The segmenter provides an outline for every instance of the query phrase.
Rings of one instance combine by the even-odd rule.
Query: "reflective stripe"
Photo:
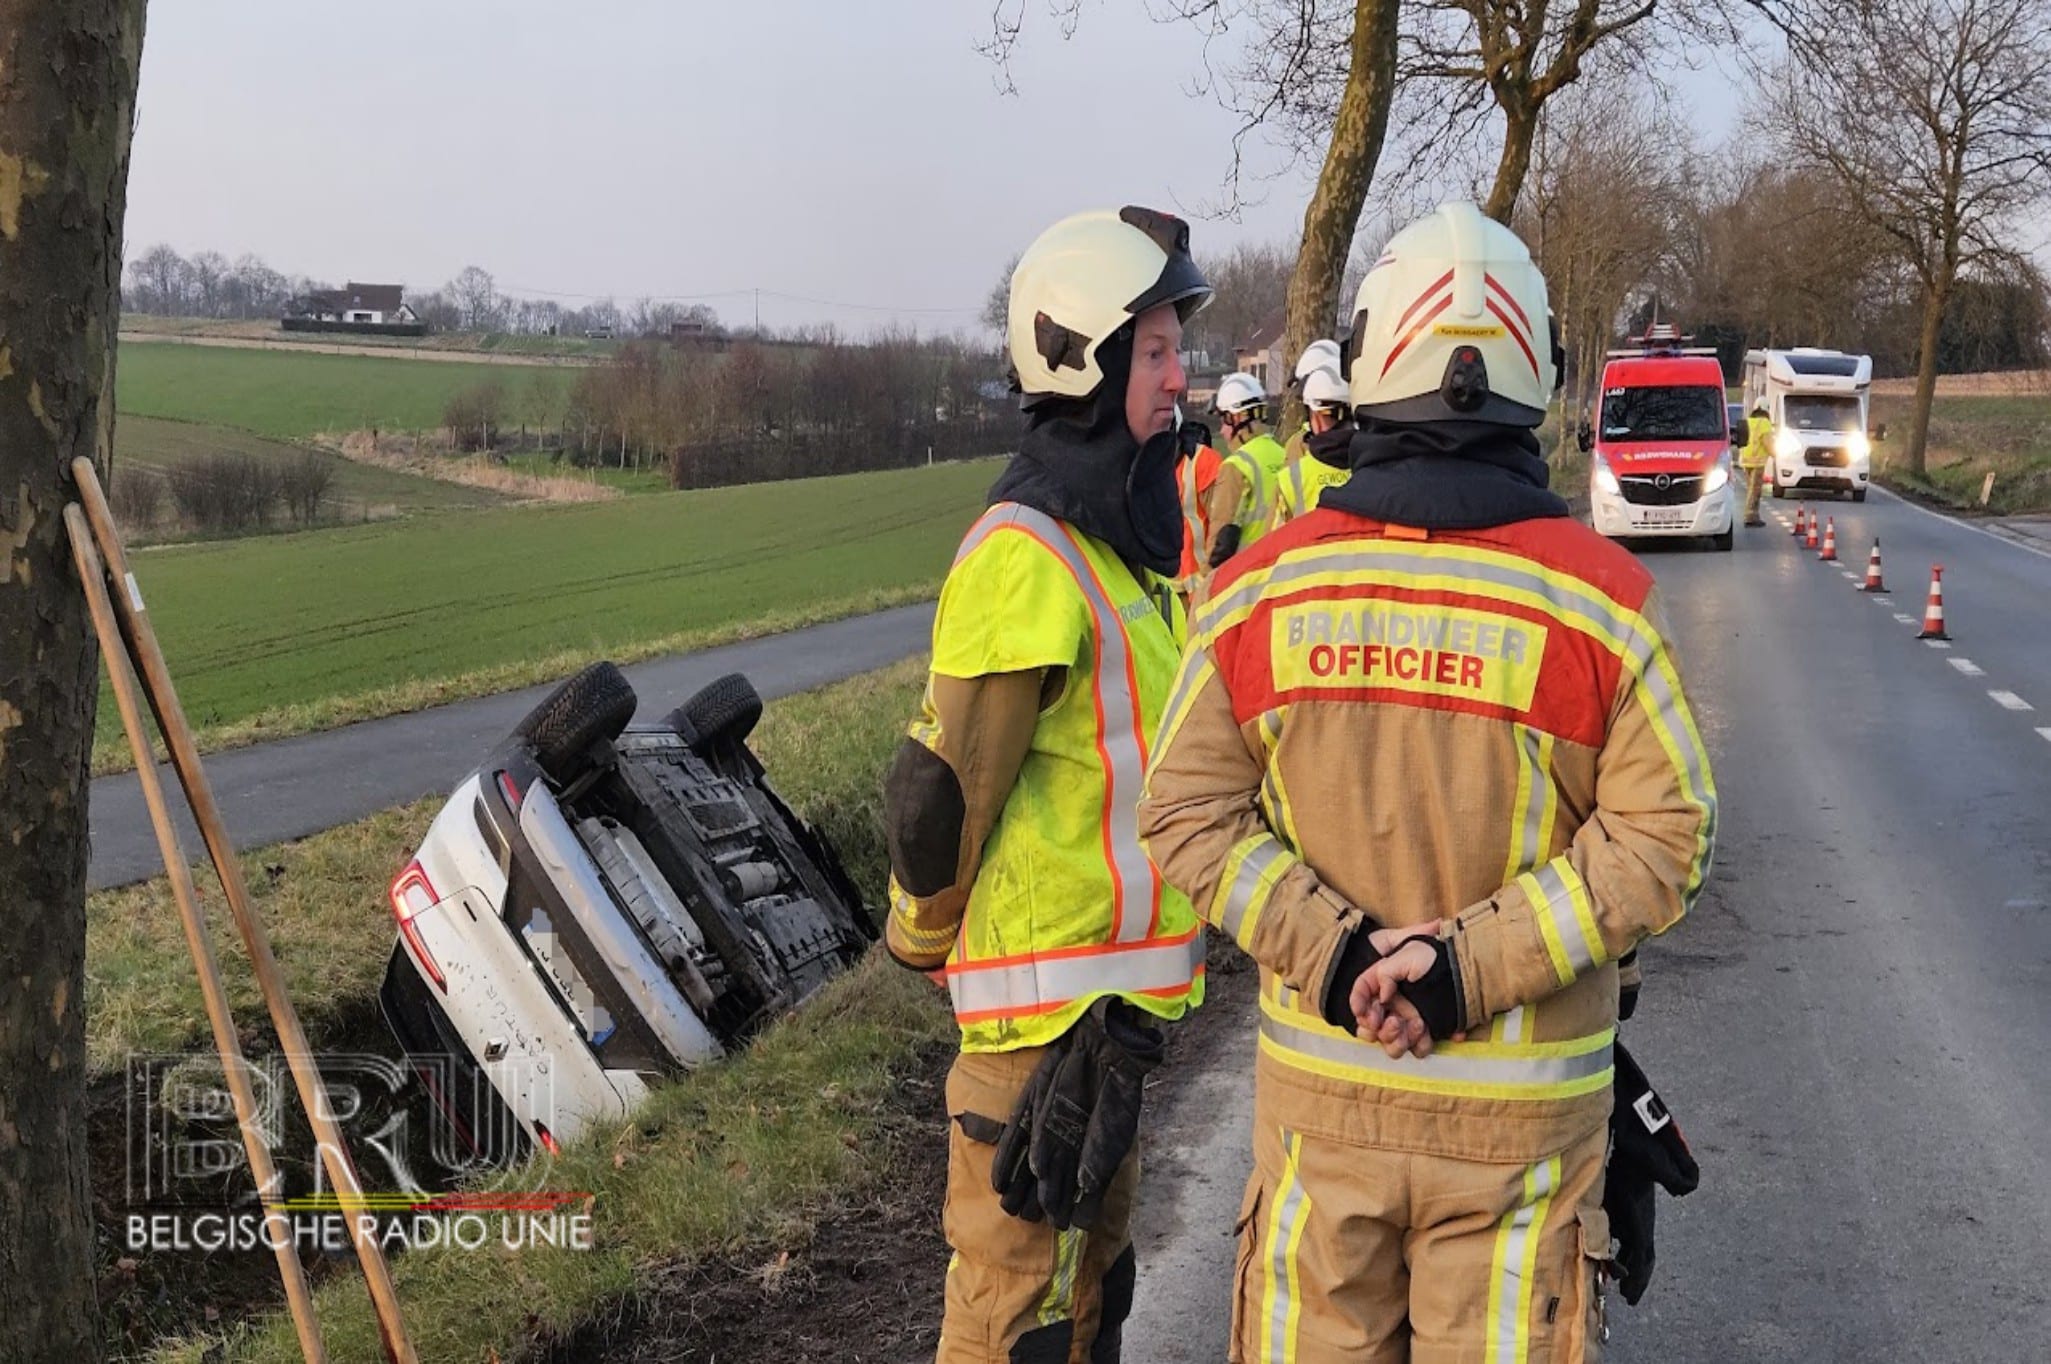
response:
[[[1017,504],[1000,504],[990,509],[966,537],[956,563],[995,532],[1009,527],[1029,535],[1061,560],[1083,594],[1094,618],[1096,643],[1093,689],[1105,781],[1104,850],[1113,883],[1113,940],[1126,943],[1144,941],[1157,924],[1163,885],[1138,838],[1137,811],[1148,755],[1140,699],[1124,619],[1065,524],[1036,510]]]
[[[1279,880],[1294,863],[1294,858],[1284,861],[1284,850],[1271,834],[1260,834],[1241,842],[1228,858],[1217,886],[1209,918],[1249,952],[1261,915]]]
[[[1102,994],[1162,992],[1186,988],[1201,970],[1204,957],[1204,939],[1199,927],[1182,936],[1128,945],[1059,949],[1040,955],[1028,955],[985,962],[970,961],[951,964],[945,969],[956,1015],[960,1022],[1056,1010],[1072,1002]]]
[[[1306,1215],[1309,1199],[1300,1178],[1301,1134],[1285,1131],[1281,1134],[1285,1152],[1285,1168],[1270,1226],[1269,1251],[1263,1306],[1268,1329],[1262,1357],[1265,1364],[1294,1364],[1297,1328],[1301,1307],[1297,1255],[1308,1219]]]
[[[1260,718],[1258,728],[1265,751],[1265,771],[1259,797],[1263,815],[1270,828],[1278,835],[1289,850],[1299,856],[1302,844],[1295,823],[1291,803],[1283,783],[1280,764],[1275,761],[1275,753],[1280,741],[1282,724],[1286,711],[1285,707],[1266,711]]]
[[[1175,686],[1163,711],[1161,724],[1151,751],[1155,753],[1164,753],[1186,717],[1187,712],[1201,686],[1216,672],[1209,650],[1200,642],[1192,641],[1183,658]]]
[[[1441,1043],[1428,1058],[1389,1058],[1380,1048],[1333,1029],[1312,1026],[1308,1015],[1290,1012],[1263,992],[1260,1049],[1278,1061],[1336,1079],[1410,1091],[1485,1098],[1551,1101],[1606,1089],[1611,1083],[1615,1029],[1563,1042],[1514,1044],[1491,1042]]]
[[[1056,1232],[1055,1251],[1047,1292],[1043,1298],[1038,1315],[1038,1325],[1047,1326],[1073,1318],[1078,1265],[1087,1232],[1082,1227]]]
[[[1707,770],[1704,746],[1692,715],[1682,698],[1678,679],[1670,655],[1662,645],[1652,665],[1640,678],[1642,705],[1681,777],[1683,793],[1700,813],[1696,851],[1689,879],[1682,891],[1683,914],[1692,909],[1712,864],[1718,802]]]
[[[1537,1249],[1551,1201],[1561,1180],[1561,1160],[1556,1156],[1530,1166],[1525,1172],[1523,1197],[1518,1206],[1507,1213],[1500,1222],[1493,1250],[1488,1308],[1487,1364],[1525,1364],[1529,1357],[1531,1310]]]
[[[1515,881],[1531,902],[1536,920],[1563,988],[1580,975],[1609,959],[1594,918],[1586,884],[1569,862],[1560,857]]]

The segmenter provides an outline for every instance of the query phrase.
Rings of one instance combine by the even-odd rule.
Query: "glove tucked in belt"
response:
[[[1611,1117],[1612,1144],[1602,1201],[1617,1245],[1614,1261],[1625,1302],[1636,1306],[1650,1284],[1654,1263],[1655,1185],[1677,1198],[1697,1188],[1700,1171],[1676,1122],[1633,1058],[1619,1041],[1615,1047],[1614,1105]]]
[[[1057,1228],[1091,1228],[1101,1210],[1103,1198],[1136,1142],[1146,1076],[1162,1061],[1164,1033],[1125,1000],[1109,997],[1097,1001],[1069,1032],[1049,1048],[1026,1085],[997,1142],[991,1180],[1006,1213],[1036,1222],[1043,1216]]]

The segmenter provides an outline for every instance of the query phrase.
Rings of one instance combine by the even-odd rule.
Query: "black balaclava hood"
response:
[[[1391,422],[1360,413],[1350,448],[1353,473],[1348,482],[1323,493],[1320,505],[1406,526],[1440,530],[1480,529],[1528,519],[1569,516],[1567,504],[1548,488],[1549,472],[1534,432],[1524,427],[1478,421]]]
[[[1089,398],[1044,400],[1031,408],[1019,451],[991,489],[989,502],[1016,502],[1060,519],[1111,547],[1124,561],[1172,577],[1179,571],[1184,531],[1174,473],[1181,449],[1177,431],[1170,429],[1137,446],[1128,427],[1124,408],[1134,339],[1130,322],[1100,345],[1096,357],[1104,379]]]
[[[1338,423],[1325,432],[1310,431],[1305,440],[1305,449],[1322,463],[1337,469],[1348,469],[1352,466],[1351,445],[1357,430],[1350,419]]]

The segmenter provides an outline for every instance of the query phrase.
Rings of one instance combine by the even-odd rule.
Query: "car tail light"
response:
[[[521,808],[522,794],[510,774],[502,770],[497,773],[498,785],[509,807],[516,812]]]
[[[440,898],[417,860],[408,865],[392,883],[389,893],[391,908],[401,936],[412,954],[436,987],[446,994],[447,986],[442,972],[424,943],[414,922],[416,916],[437,904]]]
[[[561,1149],[557,1140],[545,1125],[537,1121],[534,1125],[536,1134],[540,1144],[552,1156],[559,1156]]]

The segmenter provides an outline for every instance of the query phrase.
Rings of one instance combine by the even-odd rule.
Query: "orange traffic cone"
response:
[[[1792,536],[1798,539],[1804,537],[1806,524],[1806,508],[1798,507],[1793,525]]]
[[[1814,550],[1819,548],[1819,517],[1812,513],[1807,520],[1804,547],[1808,549]]]
[[[1882,593],[1886,591],[1883,580],[1880,545],[1876,536],[1871,552],[1864,582],[1860,590],[1869,593]]]
[[[1948,640],[1952,637],[1946,632],[1942,595],[1942,567],[1933,564],[1931,585],[1922,628],[1918,638],[1928,640]]]
[[[1838,558],[1835,540],[1834,517],[1829,517],[1826,523],[1826,532],[1821,550],[1819,554],[1819,560],[1823,562],[1836,562]]]

